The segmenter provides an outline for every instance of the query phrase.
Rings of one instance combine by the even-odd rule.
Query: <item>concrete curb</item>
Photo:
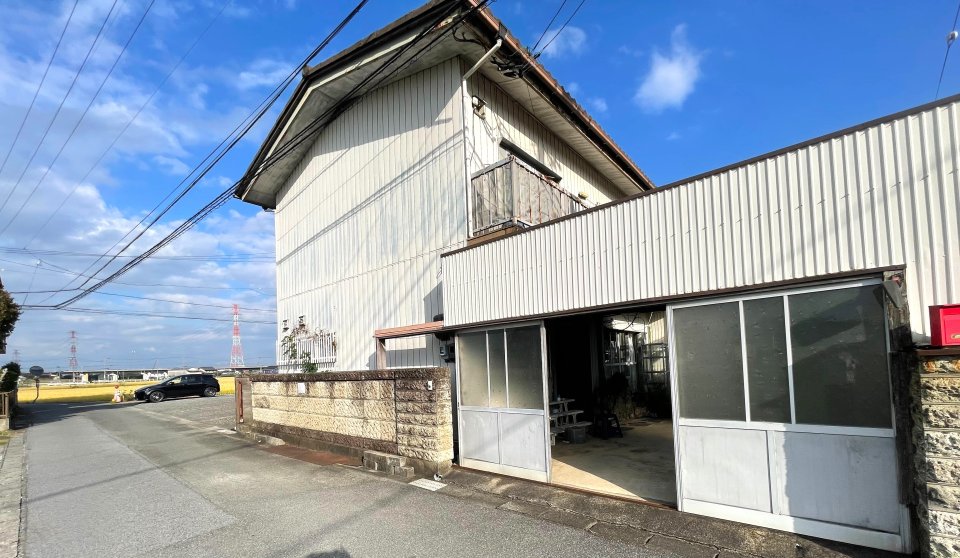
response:
[[[20,546],[20,536],[22,512],[22,498],[25,450],[23,432],[11,431],[11,438],[3,449],[3,454],[0,458],[0,555],[13,557],[23,555]]]
[[[497,508],[584,530],[592,535],[633,545],[655,557],[660,555],[704,558],[730,557],[863,558],[893,557],[901,555],[717,519],[685,513],[661,506],[654,506],[568,490],[558,487],[464,469],[458,467],[442,479],[448,485],[436,493],[480,501]]]

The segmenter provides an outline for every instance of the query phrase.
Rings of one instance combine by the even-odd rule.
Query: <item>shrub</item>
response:
[[[0,392],[6,392],[13,391],[17,386],[17,382],[21,372],[21,369],[19,364],[15,362],[9,362],[2,368],[2,376],[0,376]]]

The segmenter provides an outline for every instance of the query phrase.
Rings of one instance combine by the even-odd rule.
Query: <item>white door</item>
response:
[[[879,281],[864,281],[674,305],[668,309],[678,472],[678,501],[680,510],[903,553],[910,550],[909,516],[899,497],[894,421],[888,366],[888,332],[884,309],[884,291]]]
[[[462,466],[544,482],[550,481],[549,430],[546,399],[545,335],[541,322],[494,329],[463,332],[457,334],[456,349],[458,399],[459,461]]]

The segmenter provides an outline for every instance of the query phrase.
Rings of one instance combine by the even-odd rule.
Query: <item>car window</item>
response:
[[[164,384],[171,385],[178,385],[182,383],[183,383],[183,377],[176,377],[174,378],[169,380]]]
[[[200,377],[196,376],[189,376],[185,378],[185,383],[190,384],[196,384],[201,382],[201,381]]]

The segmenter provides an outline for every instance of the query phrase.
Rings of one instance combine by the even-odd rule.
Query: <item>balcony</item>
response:
[[[560,188],[556,183],[512,155],[474,174],[471,181],[472,209],[472,238],[524,228],[553,220],[580,211],[586,207],[583,201]]]

